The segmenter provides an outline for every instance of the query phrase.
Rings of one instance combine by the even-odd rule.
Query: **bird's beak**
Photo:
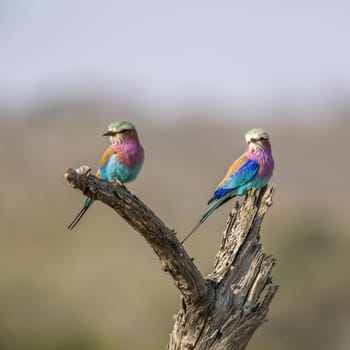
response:
[[[116,132],[114,131],[109,131],[105,133],[101,136],[115,136],[116,134]]]

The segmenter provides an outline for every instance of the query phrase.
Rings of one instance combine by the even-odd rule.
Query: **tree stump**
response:
[[[103,202],[111,207],[144,237],[159,258],[162,269],[170,274],[182,296],[181,308],[175,317],[175,322],[167,349],[172,350],[241,350],[245,349],[255,330],[266,321],[269,306],[279,286],[272,284],[271,272],[275,262],[274,257],[264,254],[260,240],[260,228],[265,214],[272,203],[274,186],[264,188],[259,191],[251,190],[242,203],[236,203],[227,221],[219,251],[216,255],[213,272],[204,278],[177,238],[174,230],[169,228],[144,204],[124,187],[112,182],[101,180],[90,174],[90,168],[83,166],[76,170],[71,168],[65,173],[65,177],[72,187],[80,189],[85,195]]]

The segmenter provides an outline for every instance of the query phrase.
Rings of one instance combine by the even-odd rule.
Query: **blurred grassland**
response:
[[[349,147],[350,115],[334,115],[328,123],[310,124],[262,117],[259,123],[250,120],[244,121],[233,114],[231,120],[221,121],[217,115],[209,115],[206,122],[193,112],[181,115],[176,121],[166,122],[132,109],[104,108],[88,104],[59,104],[35,108],[13,117],[3,110],[0,117],[1,198],[0,203],[0,349],[12,350],[29,349],[55,350],[164,349],[172,326],[172,315],[177,312],[180,302],[179,295],[170,278],[160,270],[157,258],[140,236],[110,209],[97,202],[72,233],[65,228],[80,208],[84,199],[81,193],[70,189],[62,176],[67,168],[88,164],[95,172],[100,157],[108,142],[101,136],[110,120],[128,119],[136,123],[146,154],[146,160],[140,177],[128,187],[183,238],[206,207],[205,203],[233,160],[245,150],[243,134],[251,127],[263,127],[270,132],[276,166],[273,181],[276,185],[275,203],[266,218],[262,230],[262,239],[266,252],[275,256],[278,260],[273,280],[281,286],[270,308],[269,322],[259,329],[249,346],[248,350],[296,350],[325,349],[344,350],[350,348],[350,280],[348,274],[350,240],[349,205],[350,189],[349,184],[350,168],[347,156]],[[231,202],[215,213],[186,245],[204,275],[210,273]]]

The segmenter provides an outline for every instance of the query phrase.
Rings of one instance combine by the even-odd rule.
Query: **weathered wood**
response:
[[[269,305],[279,286],[272,284],[271,272],[275,262],[274,258],[263,253],[259,234],[264,215],[272,204],[273,186],[266,190],[266,186],[260,191],[251,190],[242,203],[237,202],[229,217],[224,231],[221,245],[215,259],[213,272],[204,279],[201,274],[177,238],[174,231],[170,229],[144,204],[124,187],[117,184],[101,180],[89,174],[89,168],[85,166],[76,170],[68,169],[65,176],[72,187],[80,189],[84,194],[94,199],[100,200],[111,207],[141,234],[159,257],[162,269],[171,275],[182,296],[181,309],[175,317],[175,324],[171,334],[167,350],[203,349],[220,350],[241,350],[245,349],[254,332],[266,319]]]
[[[188,304],[196,304],[203,298],[208,298],[208,294],[209,290],[206,282],[192,260],[177,239],[174,231],[164,225],[164,224],[152,211],[135,196],[130,193],[125,187],[113,182],[103,181],[92,175],[89,175],[89,168],[84,166],[76,170],[69,168],[65,174],[65,177],[73,188],[78,188],[87,196],[101,201],[110,206],[144,237],[148,243],[159,257],[162,269],[170,274],[173,278],[176,285]]]
[[[221,245],[216,257],[213,271],[206,279],[210,284],[215,293],[214,299],[208,308],[205,304],[188,309],[185,304],[176,316],[174,329],[171,334],[168,350],[189,349],[209,349],[213,350],[226,349],[240,350],[245,349],[254,332],[266,319],[269,305],[277,289],[277,285],[271,285],[271,271],[276,261],[270,256],[266,256],[262,251],[259,234],[262,221],[267,210],[272,204],[272,197],[274,188],[272,185],[267,192],[265,187],[259,192],[252,190],[242,204],[236,203],[234,208],[230,215],[225,228]],[[206,310],[205,316],[199,316],[197,310],[201,308]]]

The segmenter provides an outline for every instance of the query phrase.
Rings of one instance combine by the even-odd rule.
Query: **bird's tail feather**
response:
[[[82,209],[81,210],[76,216],[70,224],[69,223],[68,229],[73,230],[74,228],[78,223],[84,215],[90,206],[92,205],[93,201],[91,198],[87,198]]]
[[[186,236],[181,242],[182,245],[196,230],[197,230],[201,224],[200,220],[196,225]]]
[[[226,202],[232,198],[231,195],[231,193],[229,193],[224,196],[216,200],[207,210],[203,215],[200,220],[200,223],[202,223],[217,209]]]
[[[210,206],[200,219],[198,223],[196,225],[187,235],[181,242],[182,245],[199,227],[214,211],[222,205],[233,197],[230,192],[224,196],[218,199],[215,203]]]

